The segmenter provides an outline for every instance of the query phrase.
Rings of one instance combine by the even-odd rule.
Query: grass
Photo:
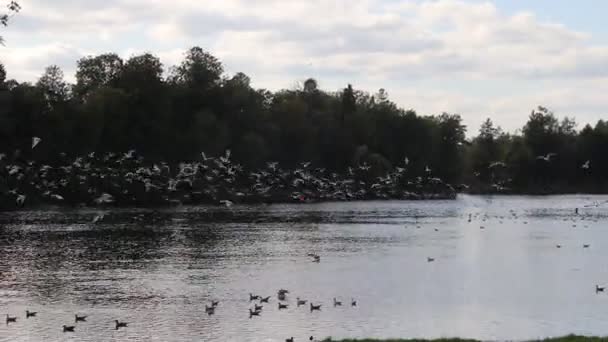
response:
[[[374,339],[354,339],[334,340],[330,338],[323,341],[325,342],[480,342],[480,341],[471,339],[449,338],[444,338],[431,340],[413,339],[388,339],[384,340]],[[531,340],[527,342],[608,342],[608,337],[589,337],[573,335],[563,337],[555,338],[550,338],[539,340]]]

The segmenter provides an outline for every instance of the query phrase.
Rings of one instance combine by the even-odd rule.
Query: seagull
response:
[[[557,156],[557,154],[555,153],[549,153],[545,156],[537,156],[536,159],[539,160],[543,160],[547,162],[550,162],[552,157]]]
[[[228,208],[231,208],[233,204],[233,202],[229,200],[220,200],[220,202],[218,202]]]
[[[41,142],[41,138],[37,137],[32,137],[32,143],[31,148],[33,149]]]
[[[589,169],[590,167],[590,160],[588,160],[580,167],[583,169]]]
[[[92,223],[97,223],[103,220],[105,216],[104,214],[99,214],[97,215],[93,218]]]
[[[490,170],[491,169],[497,167],[506,167],[506,163],[502,162],[494,162],[489,165]]]
[[[103,193],[102,195],[94,200],[96,204],[106,204],[114,202],[114,200],[113,196],[107,193]]]
[[[26,198],[26,196],[21,194],[17,196],[16,200],[16,204],[21,207],[22,206],[24,205]]]

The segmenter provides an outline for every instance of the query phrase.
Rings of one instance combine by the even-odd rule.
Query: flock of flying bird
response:
[[[51,163],[45,164],[23,159],[17,154],[9,159],[7,155],[0,153],[0,207],[8,207],[11,202],[20,208],[26,204],[64,203],[74,205],[168,205],[191,204],[223,204],[229,206],[234,202],[249,203],[338,201],[376,199],[406,199],[455,197],[456,193],[452,186],[431,175],[431,170],[427,167],[424,177],[410,177],[408,170],[409,159],[405,158],[404,165],[380,177],[367,164],[349,168],[343,176],[320,168],[314,168],[307,162],[292,170],[281,169],[277,162],[268,162],[265,167],[255,171],[245,171],[242,166],[232,161],[230,151],[219,157],[207,157],[203,152],[199,161],[174,165],[163,162],[155,163],[148,162],[132,150],[124,154],[108,153],[101,155],[94,153],[72,159],[63,154]],[[41,143],[40,139],[35,138],[31,141],[33,150]]]

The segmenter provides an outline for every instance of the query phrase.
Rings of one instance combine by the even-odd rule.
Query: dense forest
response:
[[[6,158],[21,158],[51,165],[59,158],[74,158],[94,153],[100,154],[133,150],[151,162],[177,163],[200,160],[202,151],[207,156],[222,156],[229,149],[232,160],[247,169],[259,169],[272,160],[287,169],[298,167],[304,161],[338,174],[345,174],[350,167],[369,166],[374,174],[383,175],[406,166],[409,177],[432,176],[471,192],[518,192],[541,193],[582,191],[601,192],[608,190],[608,159],[603,157],[608,145],[608,122],[601,121],[578,130],[575,122],[569,118],[558,119],[549,109],[542,107],[533,110],[520,134],[505,133],[488,118],[474,138],[468,140],[460,115],[447,113],[426,116],[398,107],[383,88],[372,94],[349,85],[337,91],[322,91],[315,79],[304,80],[298,88],[274,91],[252,88],[249,77],[242,73],[227,75],[220,60],[197,46],[187,51],[180,65],[165,69],[157,56],[147,53],[124,60],[112,53],[86,57],[77,61],[76,84],[67,83],[59,66],[49,66],[35,84],[6,79],[6,71],[0,63],[0,150]],[[32,149],[32,137],[38,137],[42,143]]]

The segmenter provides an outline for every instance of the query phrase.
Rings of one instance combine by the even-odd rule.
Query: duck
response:
[[[287,339],[286,338],[285,342],[294,342],[294,338],[292,337]]]
[[[596,285],[596,293],[603,292],[604,292],[605,288],[605,286],[602,286]]]
[[[249,310],[249,317],[252,318],[252,316],[258,316],[260,315],[260,311],[254,311],[250,309]]]
[[[351,305],[352,307],[356,307],[357,306],[357,302],[354,298],[352,299],[351,300]]]
[[[269,295],[268,297],[260,298],[260,303],[268,303],[271,297]]]
[[[341,306],[342,306],[342,302],[337,300],[334,296],[333,301],[334,307]]]
[[[63,325],[62,328],[63,328],[63,332],[74,332],[75,326],[69,326]]]
[[[126,322],[120,322],[119,320],[115,320],[115,329],[118,330],[118,329],[123,327],[127,327],[128,323]]]
[[[9,323],[15,322],[17,321],[17,317],[10,317],[7,313],[6,317],[6,321],[7,325]]]
[[[319,311],[321,310],[321,304],[317,305],[314,305],[311,301],[310,306],[310,310],[311,312],[316,310]]]
[[[306,304],[307,302],[307,300],[301,300],[298,296],[297,301],[297,306],[299,307]]]
[[[254,295],[250,293],[249,295],[250,301],[259,300],[260,298],[260,296],[258,295]]]
[[[286,309],[288,308],[288,304],[284,304],[278,303],[278,308],[279,310]]]
[[[78,316],[76,313],[75,315],[75,322],[85,322],[87,317],[86,315],[84,316]]]
[[[212,306],[210,307],[206,305],[205,306],[205,312],[209,315],[213,315],[215,312],[215,308],[217,307]]]
[[[28,310],[26,310],[26,318],[35,317],[37,314],[37,312],[31,312]]]

